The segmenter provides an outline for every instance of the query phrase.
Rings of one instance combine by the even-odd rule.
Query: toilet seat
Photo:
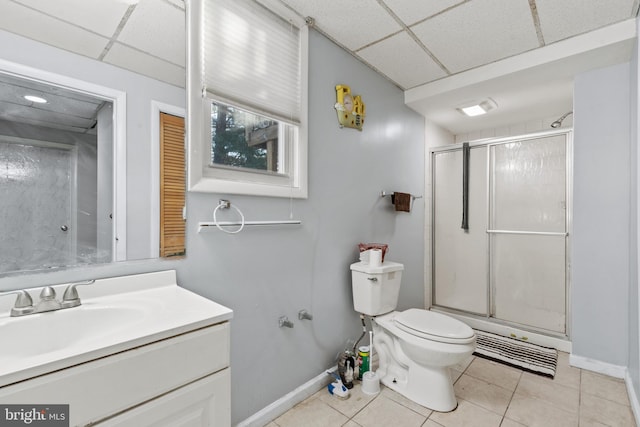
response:
[[[412,335],[431,340],[444,343],[453,343],[464,344],[469,343],[475,340],[475,333],[470,327],[462,322],[448,316],[435,312],[413,308],[397,314],[394,319],[395,325],[400,329]]]

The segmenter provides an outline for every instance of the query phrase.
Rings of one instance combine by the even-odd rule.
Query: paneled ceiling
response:
[[[315,28],[405,90],[405,103],[434,123],[454,134],[475,132],[538,120],[549,123],[572,108],[573,76],[587,70],[628,61],[635,41],[635,19],[639,6],[639,0],[338,0],[311,1],[307,0],[280,0],[303,17],[313,17]],[[462,115],[455,108],[490,98],[498,107],[487,115],[470,118]]]
[[[63,88],[20,78],[0,73],[0,120],[62,130],[71,132],[95,134],[96,119],[98,112],[105,102],[92,96],[90,96]],[[33,102],[25,99],[24,95],[36,96],[45,99],[46,103]]]
[[[179,0],[0,0],[0,29],[114,65],[182,87],[185,85],[185,46],[186,40],[184,3]]]
[[[148,76],[181,87],[185,85],[185,25],[184,2],[178,0],[0,0],[0,29]],[[79,93],[52,86],[6,76],[0,76],[0,120],[15,122],[81,133],[94,133],[95,117],[103,102]],[[44,104],[32,103],[22,98],[25,93],[41,95],[50,102]]]
[[[573,66],[576,72],[629,59],[632,43],[628,43],[613,52],[600,51],[579,67],[555,62],[555,73],[539,68],[527,81],[523,75],[486,79],[488,84],[467,85],[450,83],[475,72],[518,57],[552,49],[636,17],[640,0],[321,0],[267,0],[281,2],[301,16],[313,18],[315,28],[404,90],[409,105],[454,134],[522,119],[524,114],[551,116],[571,107]],[[14,33],[179,86],[185,84],[185,8],[183,0],[0,0],[0,29]],[[490,96],[499,105],[493,116],[471,122],[453,112],[457,103]],[[523,104],[536,105],[523,112]]]
[[[320,1],[298,0],[280,0],[305,17],[312,17],[315,21],[315,27],[389,78],[403,89],[408,89],[490,63],[552,44],[565,39],[635,17],[638,9],[637,0],[440,0],[436,1],[418,0],[326,0]]]

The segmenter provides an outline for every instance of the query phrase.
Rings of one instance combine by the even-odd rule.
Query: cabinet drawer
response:
[[[0,401],[6,404],[70,404],[70,426],[84,425],[107,417],[225,368],[229,365],[229,322],[223,323],[136,348],[38,377],[31,380],[0,388]]]
[[[106,427],[220,427],[230,426],[230,377],[229,368],[223,370],[183,387],[107,420],[95,424],[95,426]]]

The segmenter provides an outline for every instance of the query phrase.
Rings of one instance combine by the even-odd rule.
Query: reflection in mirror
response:
[[[29,106],[39,113],[54,107],[32,104],[21,98],[0,106],[1,111],[12,116],[0,117],[1,174],[8,180],[8,161],[27,178],[17,179],[14,172],[12,185],[24,184],[16,193],[1,181],[0,232],[0,275],[88,264],[158,258],[162,246],[173,245],[163,256],[185,254],[161,233],[161,190],[168,187],[161,179],[160,112],[185,117],[185,6],[183,0],[106,0],[94,1],[60,0],[55,1],[13,0],[4,2],[0,22],[0,84],[5,89],[37,83],[32,89],[80,102],[64,106],[64,112],[74,116],[70,129],[62,126],[61,110],[52,110],[56,114],[43,122],[27,121]],[[30,169],[48,162],[43,159],[54,159],[65,166],[65,173]],[[181,209],[170,217],[184,224]],[[174,230],[173,222],[165,221],[162,226]],[[93,109],[93,113],[84,111],[84,106]],[[41,128],[46,129],[46,137],[41,136]],[[67,194],[69,200],[63,199],[59,193]],[[49,248],[61,249],[54,253]]]
[[[0,235],[4,243],[0,246],[0,273],[22,270],[32,270],[70,265],[111,262],[114,258],[113,185],[113,103],[104,99],[44,83],[0,73],[0,185],[3,202],[0,206]]]

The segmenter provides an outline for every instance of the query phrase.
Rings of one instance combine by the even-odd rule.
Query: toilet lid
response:
[[[418,309],[409,309],[395,316],[396,326],[408,333],[437,341],[446,342],[458,342],[462,341],[467,342],[474,338],[474,331],[466,324],[451,317],[438,313],[430,311]]]

